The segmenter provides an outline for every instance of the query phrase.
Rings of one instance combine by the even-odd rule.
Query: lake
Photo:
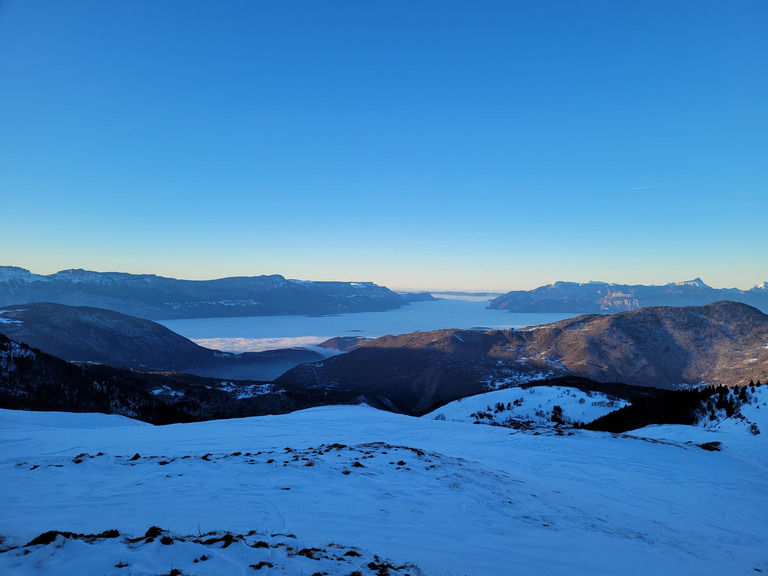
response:
[[[486,308],[488,301],[474,301],[455,299],[442,299],[437,301],[412,303],[399,309],[383,312],[349,313],[325,316],[306,316],[298,315],[168,320],[159,323],[205,347],[232,352],[258,351],[297,346],[312,347],[329,338],[343,336],[379,337],[384,335],[452,328],[463,329],[506,329],[540,325],[576,316],[576,314],[538,313],[512,313]]]

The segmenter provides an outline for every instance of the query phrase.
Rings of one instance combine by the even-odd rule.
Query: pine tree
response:
[[[558,423],[562,423],[562,417],[563,411],[561,407],[556,405],[554,405],[552,410],[552,414],[551,421],[554,422]]]

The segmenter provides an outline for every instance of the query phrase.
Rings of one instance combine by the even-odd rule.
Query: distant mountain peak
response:
[[[604,286],[608,284],[600,281],[590,281],[586,283],[582,283],[567,281],[556,281],[549,286],[556,288],[561,288],[587,286]]]
[[[676,286],[688,286],[698,288],[711,288],[698,277],[692,280],[680,282],[675,283]]]
[[[47,277],[31,273],[30,271],[24,268],[13,266],[0,266],[0,283],[28,283],[34,281],[47,281]]]
[[[492,300],[488,307],[515,312],[599,313],[624,311],[649,306],[698,306],[724,300],[728,300],[748,304],[757,308],[764,312],[768,312],[768,281],[750,290],[742,290],[735,288],[714,288],[706,284],[699,276],[691,280],[679,282],[672,282],[662,285],[630,285],[600,282],[579,283],[560,281],[530,290],[511,291]]]

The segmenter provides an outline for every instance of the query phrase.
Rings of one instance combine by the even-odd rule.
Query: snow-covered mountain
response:
[[[379,311],[395,309],[407,304],[408,299],[384,287],[368,282],[319,282],[290,280],[278,275],[247,277],[235,277],[201,281],[180,280],[152,275],[139,275],[111,272],[103,273],[78,269],[61,271],[50,275],[38,275],[19,267],[0,266],[0,306],[21,304],[31,302],[51,302],[76,306],[89,306],[113,310],[141,318],[160,319],[275,315],[292,314],[330,314],[346,312]]]
[[[151,575],[278,574],[472,576],[508,574],[544,575],[751,574],[768,571],[768,493],[764,487],[768,458],[768,397],[765,386],[755,389],[741,413],[764,433],[753,433],[730,417],[714,427],[655,426],[624,435],[547,427],[519,430],[432,418],[413,418],[360,407],[325,407],[286,415],[157,427],[101,415],[46,414],[0,410],[0,574],[68,575],[72,574]],[[558,396],[565,413],[578,396]]]
[[[706,285],[700,278],[688,281],[671,283],[663,285],[629,285],[600,282],[579,283],[569,282],[558,282],[526,291],[512,291],[498,297],[491,301],[489,308],[519,312],[608,313],[630,310],[650,306],[696,306],[726,300],[748,304],[768,313],[768,290],[765,282],[748,290],[741,290],[736,288],[718,289]]]

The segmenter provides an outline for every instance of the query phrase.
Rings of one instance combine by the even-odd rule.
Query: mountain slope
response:
[[[279,275],[248,277],[235,277],[201,281],[181,280],[150,275],[136,275],[124,273],[104,273],[81,270],[68,270],[49,275],[36,275],[23,268],[0,266],[0,305],[12,305],[33,302],[52,302],[76,306],[90,306],[113,310],[141,318],[156,319],[276,315],[291,314],[332,314],[346,312],[379,311],[395,309],[407,304],[407,299],[386,288],[367,282],[317,282],[289,280]]]
[[[323,359],[321,354],[302,348],[286,349],[255,353],[231,354],[204,348],[154,322],[103,309],[88,307],[74,307],[50,303],[28,303],[23,305],[0,308],[0,333],[67,361],[93,362],[146,370],[183,372],[210,377],[259,380],[271,380],[297,364]]]
[[[498,297],[491,301],[488,308],[521,312],[597,313],[626,311],[651,306],[681,306],[704,305],[724,300],[728,300],[748,304],[768,313],[768,283],[764,283],[749,290],[729,289],[716,289],[706,285],[700,278],[690,281],[674,283],[659,286],[627,285],[598,282],[581,283],[567,282],[558,282],[527,291],[512,291]]]
[[[254,381],[225,381],[179,373],[150,373],[90,364],[73,364],[9,339],[0,333],[0,407],[19,410],[35,410],[81,412],[98,412],[121,415],[151,423],[160,424],[283,413],[318,405],[354,403],[354,395],[329,392],[320,393]]]
[[[571,375],[584,377],[601,382],[619,382],[633,385],[669,388],[703,383],[728,386],[768,377],[768,316],[747,305],[730,302],[722,302],[700,307],[655,307],[609,315],[587,315],[527,330],[493,331],[445,330],[385,337],[373,340],[348,353],[315,364],[298,366],[279,378],[277,382],[313,388],[360,391],[370,403],[408,413],[422,414],[434,406],[466,396],[540,379]]]
[[[384,574],[487,576],[513,574],[537,576],[695,574],[699,576],[744,575],[768,571],[768,493],[765,489],[767,434],[659,425],[631,436],[574,430],[559,436],[556,430],[536,429],[530,432],[389,414],[363,407],[326,407],[287,415],[168,426],[132,426],[86,415],[54,414],[50,426],[41,414],[0,411],[0,492],[7,494],[0,517],[0,574],[172,574],[318,574],[380,576]],[[768,411],[764,400],[754,414],[763,430]],[[383,565],[403,566],[409,562],[418,566],[395,571]],[[719,444],[720,452],[701,449],[704,443]],[[72,532],[52,540],[54,530]]]

